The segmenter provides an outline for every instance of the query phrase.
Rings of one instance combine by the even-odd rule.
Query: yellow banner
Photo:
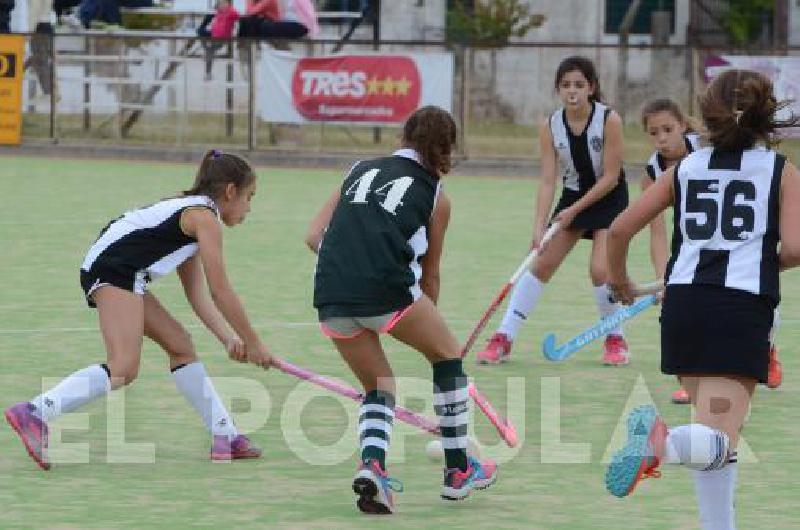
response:
[[[20,35],[0,35],[0,144],[11,144],[16,145],[21,143],[22,107],[22,88],[25,39]]]

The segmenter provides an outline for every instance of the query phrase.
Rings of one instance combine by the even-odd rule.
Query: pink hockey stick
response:
[[[500,436],[509,447],[515,447],[518,442],[518,438],[516,430],[509,420],[502,418],[493,407],[489,401],[478,391],[474,384],[470,383],[468,387],[469,394],[478,407],[486,416],[492,424],[497,430]]]
[[[343,396],[353,399],[354,401],[361,402],[364,397],[362,393],[344,383],[331,379],[325,377],[273,356],[271,364],[283,372],[326,389]],[[403,407],[397,406],[395,409],[395,416],[402,421],[432,434],[439,435],[440,430],[437,422],[413,412]]]
[[[559,227],[559,223],[553,223],[545,233],[539,246],[533,249],[525,258],[522,263],[495,297],[467,339],[461,351],[461,357],[464,358],[474,344],[477,338],[493,315],[502,303],[512,288],[523,274],[530,268],[538,255],[539,249],[550,240],[557,231]]]

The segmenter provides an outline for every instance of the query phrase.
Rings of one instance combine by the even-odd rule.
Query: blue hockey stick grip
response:
[[[624,306],[613,314],[603,318],[599,322],[588,328],[561,346],[555,347],[555,335],[551,333],[545,336],[542,345],[542,350],[545,358],[551,361],[562,361],[591,342],[601,337],[605,336],[623,322],[632,318],[655,303],[657,299],[656,295],[648,295],[638,300],[630,306]]]

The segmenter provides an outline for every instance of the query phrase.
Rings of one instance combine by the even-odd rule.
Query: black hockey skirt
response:
[[[585,230],[583,239],[592,239],[595,230],[607,229],[613,221],[629,204],[627,183],[622,177],[617,186],[604,197],[578,214],[574,219],[569,228]],[[554,211],[553,216],[577,202],[585,193],[578,192],[564,188]]]
[[[767,298],[739,290],[710,285],[669,285],[666,290],[661,315],[661,368],[663,373],[674,375],[733,375],[754,378],[764,384],[767,379],[770,347],[769,336],[773,324],[774,304]]]

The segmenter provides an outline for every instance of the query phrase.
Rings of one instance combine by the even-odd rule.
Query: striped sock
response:
[[[729,439],[727,434],[702,424],[688,424],[678,426],[670,429],[666,440],[665,451],[662,461],[667,464],[683,464],[690,468],[702,471],[707,471],[722,468],[729,460]]]
[[[447,469],[457,468],[463,471],[467,470],[467,453],[468,401],[467,378],[463,371],[461,359],[451,359],[433,364],[433,371],[434,393],[433,399],[435,411],[440,421],[442,444],[444,450]]]
[[[364,396],[360,410],[359,427],[359,433],[361,452],[361,460],[374,459],[380,463],[382,469],[386,470],[386,455],[389,445],[394,415],[395,397],[390,393],[378,390],[372,390]]]

